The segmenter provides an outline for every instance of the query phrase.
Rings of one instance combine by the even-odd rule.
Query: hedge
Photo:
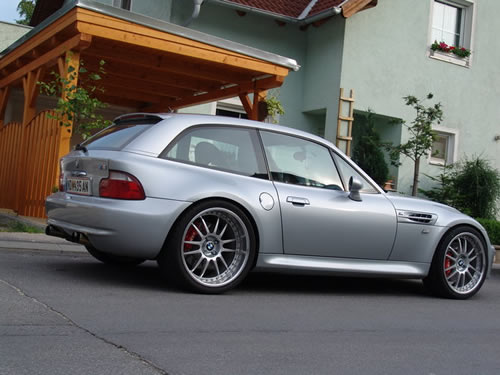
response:
[[[500,222],[496,220],[477,218],[476,220],[485,228],[492,244],[496,245],[500,245]]]

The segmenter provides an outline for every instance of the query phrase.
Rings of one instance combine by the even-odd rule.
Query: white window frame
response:
[[[463,9],[462,10],[462,19],[460,39],[460,45],[455,47],[463,47],[473,51],[473,47],[476,12],[476,0],[430,0],[430,13],[428,35],[428,56],[433,59],[442,61],[466,67],[470,67],[473,54],[465,58],[461,58],[451,53],[446,53],[439,51],[432,51],[429,47],[435,42],[432,39],[432,35],[434,12],[434,3],[439,2]]]
[[[437,126],[433,126],[433,130],[439,135],[447,137],[446,154],[445,159],[437,158],[432,155],[432,148],[430,151],[428,156],[428,160],[429,164],[442,166],[447,165],[454,163],[459,159],[457,157],[458,153],[458,149],[459,131],[456,129],[435,125]]]

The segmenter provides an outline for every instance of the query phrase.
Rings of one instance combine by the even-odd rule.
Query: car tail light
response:
[[[65,180],[64,173],[61,172],[59,176],[59,190],[60,192],[64,192],[65,190]]]
[[[99,196],[101,197],[118,199],[129,200],[141,200],[145,199],[145,194],[142,186],[138,179],[128,173],[117,171],[110,171],[109,177],[101,180],[99,186]]]

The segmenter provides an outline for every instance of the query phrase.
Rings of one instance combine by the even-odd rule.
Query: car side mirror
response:
[[[357,201],[362,201],[360,193],[360,191],[363,187],[363,183],[358,179],[352,176],[351,176],[349,180],[349,189],[350,193],[348,197],[352,200]]]

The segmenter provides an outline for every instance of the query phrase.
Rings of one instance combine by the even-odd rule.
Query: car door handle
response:
[[[294,204],[305,206],[303,205],[310,205],[310,203],[308,199],[299,197],[288,196],[287,198],[287,202]]]

